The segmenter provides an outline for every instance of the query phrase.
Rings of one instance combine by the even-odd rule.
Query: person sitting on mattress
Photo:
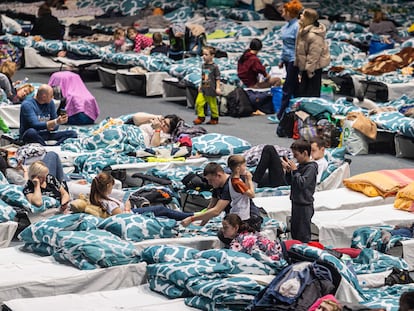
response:
[[[61,210],[63,214],[70,213],[69,204],[70,196],[64,184],[59,181],[59,180],[49,173],[49,169],[43,161],[34,161],[29,167],[28,173],[29,179],[24,187],[23,192],[29,202],[34,205],[40,207],[43,203],[43,196],[48,196],[60,201],[61,205]]]
[[[165,116],[152,114],[143,112],[139,112],[134,114],[131,119],[126,122],[128,124],[133,124],[139,127],[142,131],[144,138],[145,145],[149,147],[157,147],[164,144],[169,143],[171,139],[171,134],[176,128],[181,118],[174,114]]]
[[[165,217],[179,221],[189,217],[194,217],[194,212],[183,212],[171,209],[162,205],[154,206],[144,206],[137,208],[133,208],[130,200],[129,199],[124,203],[110,196],[115,182],[113,177],[105,172],[100,172],[93,180],[91,185],[90,198],[91,204],[101,207],[101,209],[105,211],[110,215],[115,215],[123,213],[133,213],[137,214],[152,213],[158,217]]]
[[[57,116],[56,108],[53,99],[53,90],[51,86],[45,84],[40,86],[35,97],[27,98],[24,100],[21,106],[20,117],[20,130],[19,128],[20,139],[25,143],[39,143],[44,146],[47,145],[46,141],[54,141],[48,145],[59,145],[68,138],[76,138],[77,136],[76,131],[68,130],[58,131],[58,126],[62,124],[66,124],[68,120],[68,115],[63,115]]]
[[[264,253],[273,260],[279,260],[283,258],[283,251],[279,240],[272,241],[262,235],[246,223],[242,221],[240,217],[236,214],[230,213],[225,216],[222,221],[222,227],[223,236],[231,241],[229,247],[229,249],[240,252],[246,253],[251,255],[254,252],[258,250]]]

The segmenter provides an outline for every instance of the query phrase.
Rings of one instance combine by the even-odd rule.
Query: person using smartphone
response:
[[[38,207],[43,206],[43,197],[46,196],[54,198],[61,202],[61,212],[65,214],[70,213],[69,203],[70,201],[70,196],[68,192],[62,183],[56,179],[53,175],[49,174],[49,170],[45,163],[41,161],[34,161],[30,166],[28,172],[29,179],[24,187],[23,192],[30,203]]]

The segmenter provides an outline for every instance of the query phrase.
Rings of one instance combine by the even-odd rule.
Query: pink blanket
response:
[[[95,121],[99,114],[99,107],[94,96],[88,90],[78,74],[68,71],[60,71],[52,74],[49,80],[48,84],[51,86],[60,86],[62,91],[62,95],[67,99],[66,109],[68,116],[71,116],[82,112]]]

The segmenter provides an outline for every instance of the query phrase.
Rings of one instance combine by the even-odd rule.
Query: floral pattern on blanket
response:
[[[170,238],[177,235],[177,231],[175,230],[176,224],[175,220],[166,218],[156,217],[152,214],[148,213],[143,215],[133,214],[122,214],[111,216],[104,220],[99,224],[98,228],[108,231],[125,240],[137,242],[149,239]]]

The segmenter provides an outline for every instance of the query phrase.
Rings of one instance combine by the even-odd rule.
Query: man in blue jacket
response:
[[[53,90],[51,86],[45,84],[40,86],[35,97],[27,98],[24,100],[21,106],[20,117],[20,130],[19,128],[20,139],[25,143],[39,143],[42,145],[59,145],[68,138],[76,138],[77,136],[76,132],[71,130],[57,131],[59,125],[66,124],[68,120],[68,116],[64,114],[57,116],[56,108],[53,99]],[[53,143],[46,143],[46,141],[56,141]]]

